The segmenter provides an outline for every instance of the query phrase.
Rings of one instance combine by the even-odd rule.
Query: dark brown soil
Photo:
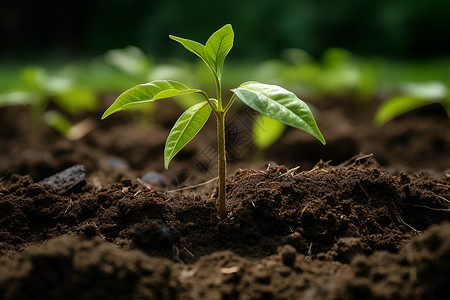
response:
[[[265,152],[268,163],[253,160],[255,151],[249,132],[252,113],[244,110],[229,116],[228,123],[229,175],[227,188],[229,216],[225,219],[218,218],[215,201],[215,181],[176,192],[180,188],[205,182],[215,177],[214,119],[207,123],[204,134],[199,136],[177,155],[167,171],[163,170],[163,145],[170,128],[180,111],[171,105],[157,108],[171,113],[155,115],[156,123],[149,128],[134,126],[126,113],[97,123],[95,129],[80,140],[72,141],[60,137],[47,127],[35,132],[24,108],[1,109],[0,182],[0,299],[446,299],[450,272],[450,191],[450,123],[440,107],[430,107],[406,115],[377,130],[372,124],[373,109],[330,102],[319,107],[318,122],[328,143],[325,147],[306,134],[288,128],[280,141]],[[65,196],[46,190],[37,182],[75,164],[83,164],[87,172],[87,185]],[[147,184],[141,181],[150,170],[153,179]],[[96,121],[98,114],[73,120],[79,121],[87,117]]]

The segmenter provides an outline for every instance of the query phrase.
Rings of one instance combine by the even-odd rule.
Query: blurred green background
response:
[[[135,85],[157,79],[170,79],[180,81],[191,87],[203,89],[212,94],[215,89],[209,73],[199,59],[168,38],[171,34],[204,43],[212,33],[228,23],[232,24],[235,32],[235,44],[226,61],[223,81],[224,91],[233,88],[245,81],[252,80],[281,85],[310,102],[336,98],[360,104],[367,104],[374,99],[382,99],[391,104],[381,108],[374,121],[381,125],[395,117],[415,108],[441,102],[450,117],[450,42],[450,1],[446,0],[247,0],[235,1],[175,0],[163,1],[141,0],[94,0],[60,1],[3,0],[0,4],[0,106],[21,105],[31,106],[37,120],[47,109],[49,101],[53,101],[66,112],[73,115],[88,110],[100,109],[98,95],[117,94]],[[184,99],[180,105],[185,108],[193,102]],[[54,122],[55,114],[50,119]]]
[[[158,59],[169,57],[191,57],[167,38],[169,34],[187,37],[203,42],[215,30],[227,23],[233,24],[236,34],[235,48],[229,55],[233,58],[250,59],[254,61],[279,57],[281,51],[287,48],[301,48],[319,57],[329,47],[340,47],[359,55],[370,56],[377,55],[390,58],[432,58],[450,53],[450,28],[449,24],[450,0],[291,0],[242,0],[238,1],[184,0],[155,1],[149,0],[83,0],[71,1],[49,0],[38,1],[26,0],[2,0],[0,6],[0,34],[2,38],[0,50],[2,61],[14,61],[23,62],[47,59],[54,60],[81,59],[103,54],[106,50],[134,45]]]

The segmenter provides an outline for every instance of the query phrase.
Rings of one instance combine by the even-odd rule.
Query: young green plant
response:
[[[188,39],[172,36],[170,38],[182,44],[185,48],[201,58],[210,70],[213,76],[216,88],[216,98],[211,98],[202,90],[190,88],[181,83],[170,80],[158,80],[136,86],[122,93],[104,113],[102,119],[114,113],[137,105],[175,96],[197,93],[203,96],[205,100],[190,107],[179,117],[168,136],[165,146],[164,155],[164,162],[166,170],[171,160],[200,130],[204,125],[213,111],[216,117],[217,123],[218,155],[218,204],[219,214],[221,218],[227,217],[225,188],[226,184],[225,122],[225,115],[237,97],[248,106],[261,113],[290,126],[300,129],[309,133],[325,144],[325,140],[320,131],[308,106],[291,92],[275,85],[270,85],[252,81],[246,82],[231,90],[234,95],[225,103],[222,98],[222,71],[225,58],[233,47],[234,33],[231,25],[227,24],[210,36],[205,45]]]
[[[374,123],[380,127],[392,120],[402,115],[419,108],[434,104],[441,104],[446,111],[449,118],[450,118],[450,96],[449,87],[444,82],[436,81],[431,82],[415,83],[404,83],[401,87],[401,93],[385,100],[380,106],[377,111],[374,118]]]
[[[47,124],[63,135],[67,137],[70,131],[73,127],[68,118],[61,112],[54,110],[48,110],[48,106],[51,101],[58,105],[64,111],[69,114],[74,115],[87,111],[91,111],[96,109],[98,105],[98,100],[93,91],[77,84],[72,75],[61,72],[56,75],[50,75],[48,71],[41,67],[27,67],[21,70],[20,82],[20,86],[8,92],[4,92],[0,93],[0,107],[21,105],[28,106],[34,123],[33,129],[37,130],[41,129],[43,123]]]

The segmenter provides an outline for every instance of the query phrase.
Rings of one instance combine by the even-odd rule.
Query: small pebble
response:
[[[120,171],[123,171],[128,169],[128,165],[126,161],[118,157],[112,156],[108,158],[108,166],[112,168],[113,169]]]
[[[87,182],[84,165],[75,165],[51,176],[44,179],[38,183],[45,189],[57,194],[62,195],[67,195],[73,193],[80,192]]]
[[[148,171],[141,179],[141,181],[148,184],[156,183],[163,187],[167,186],[167,183],[165,179],[162,175],[158,173],[153,171]]]

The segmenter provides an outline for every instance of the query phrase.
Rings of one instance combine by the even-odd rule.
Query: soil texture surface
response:
[[[227,218],[219,219],[216,204],[216,162],[215,121],[212,116],[200,134],[178,154],[167,171],[163,169],[163,154],[165,139],[181,110],[174,105],[157,106],[153,124],[149,126],[136,125],[128,114],[122,113],[99,122],[101,112],[75,117],[74,122],[95,124],[78,138],[63,138],[49,128],[34,125],[25,107],[0,108],[0,299],[347,299],[447,299],[450,278],[450,123],[442,108],[432,106],[407,114],[379,128],[371,124],[376,101],[364,108],[348,103],[330,101],[318,105],[317,121],[327,141],[326,146],[298,130],[286,129],[280,140],[262,154],[253,146],[251,131],[253,113],[244,109],[232,112],[227,120],[228,176],[227,187]],[[112,101],[105,96],[105,107]]]

